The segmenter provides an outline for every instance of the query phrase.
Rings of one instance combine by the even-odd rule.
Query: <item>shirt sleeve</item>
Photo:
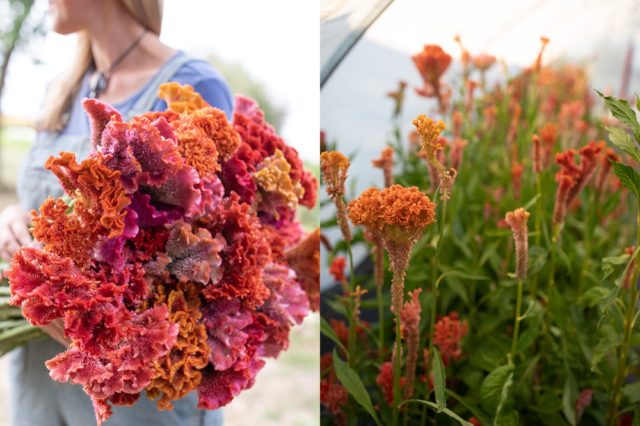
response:
[[[227,85],[215,78],[209,78],[200,81],[194,85],[195,91],[199,93],[207,103],[225,112],[229,121],[232,119],[234,101],[230,91]]]

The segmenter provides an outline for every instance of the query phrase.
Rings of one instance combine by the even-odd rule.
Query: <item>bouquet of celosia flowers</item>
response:
[[[278,137],[255,102],[238,96],[232,124],[222,111],[209,106],[191,87],[171,83],[161,86],[159,95],[169,105],[165,112],[149,112],[125,122],[115,109],[97,100],[85,100],[83,105],[91,120],[93,153],[79,164],[72,152],[50,158],[45,166],[57,176],[69,198],[47,199],[33,218],[33,235],[43,248],[26,247],[18,251],[6,275],[10,281],[11,305],[22,307],[22,313],[32,324],[42,326],[60,317],[71,346],[46,363],[53,380],[81,384],[93,403],[98,425],[110,416],[110,404],[133,405],[145,389],[149,398],[157,398],[159,409],[172,409],[172,402],[197,389],[200,408],[216,409],[229,403],[239,392],[251,386],[266,357],[274,357],[287,347],[290,327],[301,322],[311,307],[316,308],[319,276],[317,231],[305,237],[295,215],[298,203],[311,208],[315,203],[317,181],[304,169],[296,151]]]

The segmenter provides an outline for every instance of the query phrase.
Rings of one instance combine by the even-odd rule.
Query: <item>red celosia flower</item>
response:
[[[447,366],[451,361],[458,359],[462,356],[462,350],[460,346],[460,342],[467,332],[468,328],[466,321],[460,321],[457,312],[453,311],[436,322],[434,331],[433,344],[438,347],[444,363]]]
[[[421,315],[421,306],[419,296],[421,292],[420,287],[409,294],[410,300],[406,302],[400,312],[402,332],[407,342],[406,369],[406,386],[404,390],[404,394],[405,398],[410,398],[413,393],[413,383],[415,378],[415,374],[418,356],[419,342],[419,327]]]
[[[376,382],[381,389],[384,398],[389,406],[393,405],[394,396],[393,383],[393,366],[391,362],[384,362],[380,367],[380,371],[376,379]],[[406,377],[401,377],[399,381],[401,390],[405,385],[406,381]]]
[[[582,390],[576,402],[576,422],[579,422],[583,414],[585,409],[591,404],[592,400],[593,389],[587,388]]]
[[[331,265],[329,269],[329,272],[332,276],[336,282],[342,282],[345,278],[344,270],[346,266],[346,258],[343,256],[336,256],[332,261]]]

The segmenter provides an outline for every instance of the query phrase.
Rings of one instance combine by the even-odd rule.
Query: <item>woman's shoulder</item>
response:
[[[191,85],[209,104],[224,111],[231,120],[234,103],[232,94],[230,89],[222,74],[210,63],[204,60],[192,57],[188,57],[186,61],[174,74],[169,80],[179,83]]]

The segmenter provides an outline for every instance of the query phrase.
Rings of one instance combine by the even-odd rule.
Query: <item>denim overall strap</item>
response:
[[[177,55],[167,63],[147,86],[140,97],[129,111],[124,116],[125,120],[129,120],[135,116],[150,111],[157,97],[157,95],[160,85],[167,82],[184,64],[192,60],[192,57],[185,53],[181,53]]]

